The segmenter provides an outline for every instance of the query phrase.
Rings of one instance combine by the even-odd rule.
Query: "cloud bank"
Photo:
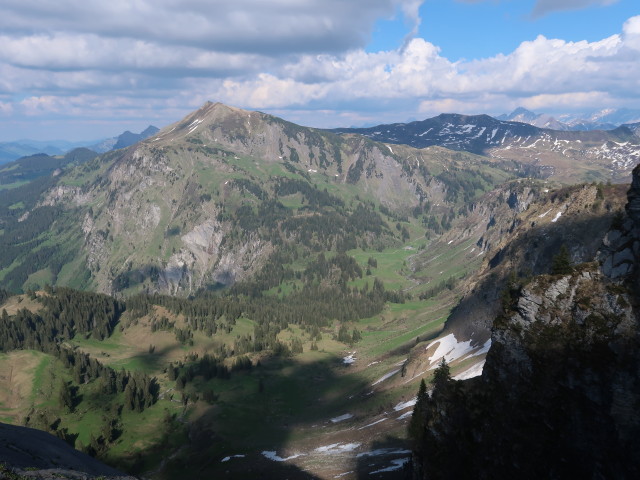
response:
[[[53,136],[87,136],[90,127],[113,125],[116,134],[123,120],[166,125],[208,100],[275,113],[302,124],[327,127],[409,120],[448,111],[464,113],[499,113],[520,105],[537,110],[598,108],[602,106],[640,106],[640,15],[627,20],[618,34],[593,42],[570,42],[542,37],[522,43],[511,53],[478,60],[453,62],[441,55],[439,47],[418,36],[421,0],[330,0],[319,2],[308,0],[239,0],[235,2],[203,0],[114,0],[109,2],[5,0],[0,7],[0,121],[5,130],[10,127],[33,127],[37,122]],[[404,44],[393,50],[369,53],[364,49],[378,18],[403,17],[408,28]],[[560,5],[568,9],[608,0],[568,0],[557,2],[538,0],[533,14],[543,14]],[[74,131],[66,134],[54,130],[64,124]]]

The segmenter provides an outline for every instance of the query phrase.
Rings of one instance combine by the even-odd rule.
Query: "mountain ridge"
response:
[[[547,176],[565,183],[574,183],[578,181],[611,181],[625,183],[629,181],[632,169],[640,158],[640,139],[630,128],[622,126],[610,131],[562,131],[539,128],[526,123],[502,121],[486,115],[469,116],[456,114],[441,114],[436,117],[409,123],[399,123],[359,129],[333,129],[337,134],[356,133],[378,141],[394,144],[406,144],[418,148],[437,145],[457,150],[469,151],[495,158],[512,160],[546,169]]]

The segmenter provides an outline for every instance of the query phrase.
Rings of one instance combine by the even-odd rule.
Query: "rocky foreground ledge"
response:
[[[90,480],[94,479],[109,480],[137,480],[136,477],[129,476],[85,454],[74,449],[62,440],[48,433],[30,428],[0,423],[0,479],[75,479]]]

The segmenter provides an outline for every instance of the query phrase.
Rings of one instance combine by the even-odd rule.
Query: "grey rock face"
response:
[[[599,252],[598,256],[604,275],[612,279],[619,279],[633,274],[638,271],[636,267],[640,259],[640,164],[633,171],[632,183],[627,195],[628,202],[625,208],[627,217],[608,233]]]
[[[640,164],[633,169],[631,187],[627,195],[628,197],[628,203],[626,207],[627,214],[635,223],[636,227],[640,227]]]

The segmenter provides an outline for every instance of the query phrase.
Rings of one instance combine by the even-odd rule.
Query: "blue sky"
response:
[[[419,9],[421,21],[418,36],[440,47],[443,55],[451,60],[487,58],[500,53],[507,54],[515,49],[521,42],[534,39],[539,35],[571,41],[597,41],[620,32],[621,25],[629,18],[640,14],[640,3],[632,1],[604,2],[577,2],[587,7],[562,10],[553,10],[536,17],[532,15],[536,2],[532,0],[480,1],[426,0]],[[411,19],[405,19],[400,10],[392,18],[380,19],[376,22],[371,40],[365,48],[370,52],[391,49],[399,46],[413,23]]]
[[[355,126],[423,119],[444,112],[500,114],[522,106],[543,114],[581,113],[608,108],[640,108],[640,6],[637,0],[269,0],[140,0],[80,1],[2,0],[0,12],[0,142],[22,138],[83,140],[105,138],[127,130],[140,131],[150,124],[162,127],[176,121],[208,100],[268,112],[300,124],[319,127]]]

